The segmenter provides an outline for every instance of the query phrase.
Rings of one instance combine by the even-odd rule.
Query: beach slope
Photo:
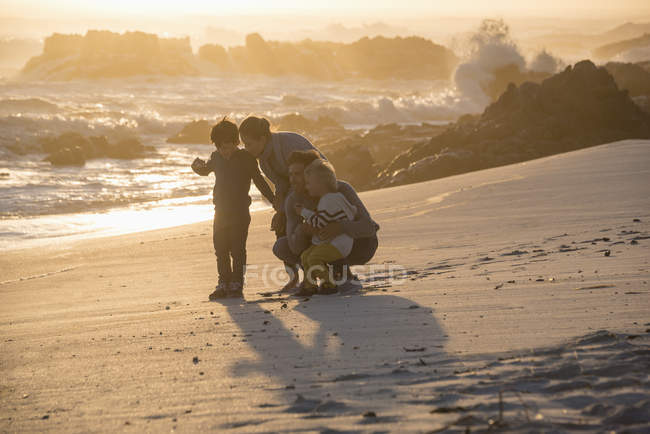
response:
[[[245,300],[206,301],[216,281],[210,222],[162,230],[2,253],[0,260],[0,431],[188,431],[229,429],[242,432],[311,431],[377,431],[485,430],[497,426],[526,430],[643,429],[650,423],[650,394],[648,389],[650,280],[650,141],[623,141],[522,163],[421,183],[363,193],[362,198],[380,226],[380,247],[371,264],[356,270],[365,287],[358,293],[300,299],[272,295],[284,270],[270,252],[275,238],[269,230],[270,212],[254,214],[248,243],[249,269]]]

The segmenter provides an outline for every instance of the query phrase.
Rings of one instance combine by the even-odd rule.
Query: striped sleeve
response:
[[[330,223],[341,221],[350,219],[345,210],[346,205],[345,200],[342,195],[336,194],[329,194],[331,195],[324,196],[319,203],[317,211],[314,211],[303,209],[303,216],[307,222],[312,226],[318,228],[324,227]]]

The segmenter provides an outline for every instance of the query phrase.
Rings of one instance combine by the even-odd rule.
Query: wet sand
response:
[[[412,185],[363,193],[362,198],[381,227],[379,249],[370,266],[356,269],[365,286],[358,293],[302,299],[266,294],[278,288],[270,284],[265,269],[283,270],[270,251],[275,237],[268,229],[270,212],[255,213],[249,237],[249,276],[244,300],[206,301],[216,281],[210,222],[135,234],[4,253],[0,259],[0,431],[188,431],[229,429],[242,432],[311,431],[380,431],[485,430],[499,426],[525,430],[648,429],[650,400],[647,371],[650,366],[650,141],[625,141],[528,162]]]

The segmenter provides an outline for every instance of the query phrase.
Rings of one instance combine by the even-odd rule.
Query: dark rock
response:
[[[67,132],[55,137],[47,137],[41,140],[41,145],[42,149],[45,153],[52,154],[64,149],[78,147],[86,152],[91,146],[90,142],[87,138],[80,134],[75,132]]]
[[[174,136],[167,139],[167,143],[186,144],[211,144],[210,136],[212,125],[208,120],[197,120],[189,123],[184,126],[181,131]]]
[[[369,185],[377,177],[379,170],[369,150],[363,147],[358,147],[350,146],[342,148],[328,150],[324,150],[328,159],[334,166],[337,173],[337,177],[348,182],[356,188],[361,189],[365,186]]]
[[[525,82],[540,82],[544,79],[549,77],[551,74],[544,72],[521,70],[517,64],[510,64],[497,69],[493,73],[494,79],[485,86],[484,91],[494,102],[507,89],[510,84],[519,85]]]
[[[127,159],[144,158],[149,152],[155,151],[153,147],[143,145],[137,138],[126,138],[106,147],[105,156],[109,158],[122,159]]]
[[[380,173],[372,187],[383,187],[418,182],[501,165],[509,164],[623,139],[637,138],[650,138],[650,115],[642,111],[630,98],[627,91],[620,90],[606,69],[596,67],[591,61],[582,61],[546,79],[540,84],[527,82],[517,87],[512,83],[496,102],[487,107],[479,118],[464,118],[428,141],[416,144],[396,156]]]
[[[422,352],[426,350],[426,348],[424,347],[414,347],[408,348],[410,347],[403,347],[403,350],[406,352]]]
[[[650,95],[650,72],[638,64],[615,62],[609,62],[604,67],[613,77],[620,89],[628,90],[629,94],[633,97],[643,95]]]
[[[383,124],[361,134],[357,132],[341,137],[341,130],[333,137],[324,137],[318,141],[319,147],[335,167],[339,178],[350,183],[358,190],[362,190],[370,188],[380,173],[382,168],[392,161],[395,155],[416,144],[428,140],[446,128],[424,123],[420,125],[412,125],[404,126],[396,124]]]
[[[429,412],[432,414],[445,414],[450,413],[467,412],[468,410],[467,408],[459,406],[455,407],[439,407],[434,409]]]
[[[78,146],[71,148],[67,148],[60,149],[51,154],[44,159],[44,161],[48,161],[54,166],[84,166],[86,161],[84,156],[84,152],[82,148]]]
[[[142,158],[156,150],[150,146],[145,146],[136,138],[123,138],[114,143],[110,143],[105,136],[93,136],[87,137],[75,132],[67,132],[55,137],[46,137],[41,140],[41,147],[44,152],[49,154],[44,160],[56,166],[83,166],[88,159],[101,158],[131,159]]]

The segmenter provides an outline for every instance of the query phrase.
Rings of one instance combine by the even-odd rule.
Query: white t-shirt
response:
[[[357,211],[356,207],[350,204],[343,194],[335,192],[325,194],[321,197],[318,203],[316,212],[303,207],[302,214],[308,224],[320,229],[330,223],[345,220],[354,220]],[[330,240],[323,240],[315,234],[312,238],[312,243],[316,245],[328,242],[334,246],[341,253],[343,257],[347,257],[351,253],[353,242],[353,238],[346,234],[341,234]]]

